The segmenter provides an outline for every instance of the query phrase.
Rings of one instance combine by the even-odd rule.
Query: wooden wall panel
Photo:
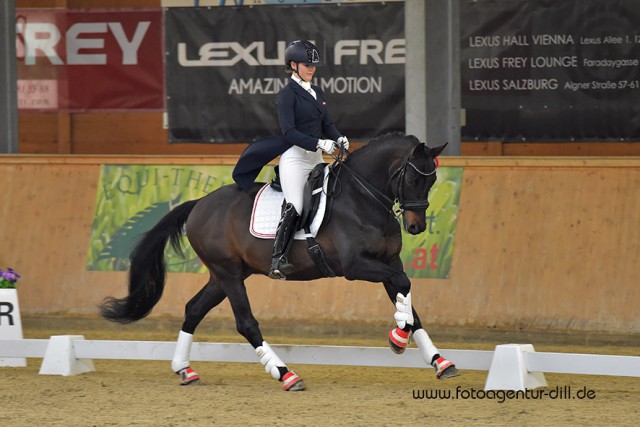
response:
[[[132,155],[143,154],[166,155],[170,154],[179,155],[239,155],[247,144],[201,144],[191,143],[169,144],[168,139],[168,131],[162,127],[162,114],[154,112],[128,113],[85,113],[72,115],[72,121],[74,148],[74,153],[81,154],[121,154]]]
[[[47,114],[31,113],[19,114],[18,120],[19,138],[19,148],[21,153],[38,154],[48,154],[57,153],[58,135],[58,123],[57,114],[45,113]]]
[[[490,326],[531,327],[569,329],[607,329],[607,326],[640,328],[636,309],[631,308],[640,300],[640,291],[635,284],[640,269],[632,259],[640,252],[640,232],[637,226],[640,201],[640,171],[622,168],[465,168],[451,287],[435,296],[434,304],[447,304],[450,295],[457,295],[444,316],[473,319],[473,323]],[[494,315],[500,311],[500,320]]]
[[[640,142],[614,142],[610,141],[604,142],[536,142],[520,143],[492,141],[494,142],[463,142],[461,145],[461,155],[466,156],[493,156],[497,155],[514,156],[640,156]]]
[[[458,326],[637,333],[640,329],[637,307],[640,300],[638,255],[640,251],[640,158],[526,158],[504,157],[474,158],[443,157],[442,166],[464,166],[459,215],[450,278],[443,280],[414,279],[412,291],[414,303],[426,322],[447,326]],[[4,202],[0,207],[0,267],[12,266],[23,275],[18,293],[24,314],[50,314],[97,315],[96,307],[105,295],[125,295],[126,272],[86,272],[85,265],[94,209],[100,163],[191,164],[234,164],[237,158],[161,156],[117,157],[65,156],[0,156],[0,182]],[[332,278],[308,283],[274,281],[258,275],[246,281],[256,316],[260,319],[351,320],[393,324],[393,308],[380,285]],[[206,281],[206,274],[170,274],[164,297],[152,316],[182,316],[184,305]],[[208,317],[230,319],[232,315],[226,303]]]

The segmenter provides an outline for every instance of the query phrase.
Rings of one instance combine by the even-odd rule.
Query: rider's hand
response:
[[[345,151],[349,149],[349,142],[346,136],[340,136],[337,141],[338,145],[343,147]]]
[[[316,147],[321,149],[328,154],[332,154],[336,148],[335,141],[326,139],[319,139]]]

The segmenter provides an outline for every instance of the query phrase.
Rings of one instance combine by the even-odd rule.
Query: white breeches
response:
[[[287,202],[293,204],[298,214],[302,214],[303,202],[303,192],[306,181],[311,170],[318,164],[323,162],[323,156],[321,150],[311,152],[297,146],[293,146],[282,154],[279,163],[279,171],[282,190],[285,198]]]

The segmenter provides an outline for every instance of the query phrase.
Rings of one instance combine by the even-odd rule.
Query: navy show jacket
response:
[[[244,189],[248,189],[261,171],[262,167],[294,145],[299,146],[310,151],[316,151],[318,139],[325,137],[336,141],[341,135],[332,121],[328,112],[325,94],[318,86],[311,85],[316,94],[317,100],[295,81],[291,80],[277,95],[277,109],[282,135],[268,137],[256,140],[247,147],[240,157],[233,172],[233,179]]]

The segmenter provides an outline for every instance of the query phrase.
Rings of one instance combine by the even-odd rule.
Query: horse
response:
[[[400,255],[402,240],[399,215],[407,232],[414,235],[425,231],[429,191],[436,181],[437,158],[447,144],[432,149],[413,136],[402,133],[388,133],[373,140],[347,156],[334,162],[330,180],[337,189],[332,196],[329,220],[325,219],[316,236],[317,243],[323,249],[327,264],[336,275],[348,279],[382,283],[396,310],[394,317],[398,326],[388,332],[388,342],[393,352],[402,353],[413,337],[426,363],[434,368],[438,379],[459,375],[455,365],[441,355],[424,328],[411,302],[411,283],[404,271]],[[164,252],[168,243],[179,253],[184,228],[189,242],[209,272],[209,282],[186,304],[185,314],[172,361],[172,370],[179,375],[181,386],[197,383],[201,377],[190,367],[189,356],[195,330],[209,311],[228,298],[236,321],[237,330],[254,348],[267,373],[282,383],[283,391],[300,391],[306,388],[304,380],[284,363],[264,339],[257,320],[252,313],[244,280],[254,274],[266,275],[270,265],[273,241],[256,238],[249,233],[249,224],[254,198],[264,183],[255,183],[245,190],[235,183],[221,187],[200,199],[187,201],[173,209],[145,234],[131,253],[127,296],[122,298],[106,297],[100,307],[102,316],[108,320],[123,323],[131,323],[146,317],[162,297],[166,276]],[[305,248],[305,242],[295,240],[289,254],[289,260],[296,268],[286,278],[298,281],[310,281],[324,276]]]

